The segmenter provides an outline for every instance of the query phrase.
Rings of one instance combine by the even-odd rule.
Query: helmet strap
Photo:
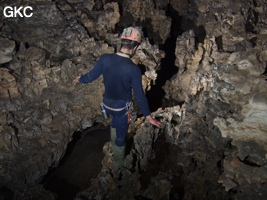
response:
[[[132,55],[129,57],[133,57],[134,56],[139,45],[140,44],[136,45],[133,49],[132,47]]]
[[[126,55],[130,57],[131,57],[131,54],[126,53],[121,51],[118,52],[125,55]]]

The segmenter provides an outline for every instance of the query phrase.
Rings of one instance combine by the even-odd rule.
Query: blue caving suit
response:
[[[132,102],[132,90],[133,90],[136,102],[143,115],[146,116],[150,115],[150,111],[146,96],[143,91],[142,84],[141,72],[138,66],[137,66],[128,58],[120,56],[114,53],[115,54],[106,54],[102,55],[97,63],[93,69],[89,72],[81,76],[79,80],[81,84],[89,83],[97,79],[102,73],[104,81],[105,91],[103,95],[103,102],[106,106],[117,109],[125,107],[127,102]],[[116,137],[115,144],[120,147],[125,145],[125,140],[129,126],[126,108],[121,111],[114,111],[106,108],[106,112],[113,116],[111,126],[116,129]]]

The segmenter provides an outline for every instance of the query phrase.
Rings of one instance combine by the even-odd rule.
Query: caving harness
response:
[[[136,117],[137,116],[133,106],[133,103],[131,102],[127,102],[125,107],[121,108],[112,108],[106,105],[102,102],[101,101],[100,106],[102,115],[104,119],[108,119],[109,117],[109,116],[106,111],[106,108],[110,110],[118,112],[118,111],[122,111],[122,110],[126,109],[127,112],[126,113],[128,121],[128,123],[133,123],[135,121]]]
[[[133,106],[133,103],[131,102],[127,102],[126,105],[127,114],[128,118],[128,122],[129,124],[134,122],[137,116]]]
[[[133,53],[131,54],[126,53],[122,51],[117,52],[128,56],[131,57],[133,56],[138,46],[141,44],[142,40],[142,35],[139,29],[135,27],[129,27],[124,29],[122,34],[120,38],[121,38],[121,43],[125,45],[131,45],[133,50]],[[125,107],[121,108],[112,108],[106,105],[102,102],[100,104],[101,111],[104,118],[104,119],[108,119],[109,117],[108,113],[106,112],[106,108],[113,111],[121,111],[125,109],[126,109],[126,114],[128,119],[128,123],[133,123],[135,120],[137,115],[133,107],[133,103],[131,102],[127,102]]]

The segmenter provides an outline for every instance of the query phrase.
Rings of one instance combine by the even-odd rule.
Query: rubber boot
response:
[[[116,128],[111,127],[110,130],[111,143],[112,147],[113,157],[113,167],[116,169],[121,167],[121,165],[122,167],[124,163],[125,151],[125,147],[123,146],[124,147],[119,147],[115,144],[116,136]]]
[[[116,129],[112,127],[110,127],[110,131],[111,143],[113,147],[115,145],[116,135]]]
[[[125,146],[120,147],[116,145],[113,145],[112,147],[113,153],[114,167],[117,169],[123,166],[124,166],[125,160]]]
[[[110,133],[112,148],[114,164],[113,167],[115,168],[119,168],[123,166],[128,167],[132,164],[133,160],[133,158],[132,154],[130,154],[125,157],[125,146],[119,147],[115,144],[116,136],[116,129],[112,127],[110,129]]]

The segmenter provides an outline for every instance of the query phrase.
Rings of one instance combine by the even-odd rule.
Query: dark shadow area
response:
[[[139,173],[141,174],[140,179],[141,187],[141,191],[145,191],[148,187],[151,182],[151,178],[153,178],[161,171],[163,171],[166,159],[169,152],[168,149],[169,144],[166,141],[165,134],[161,134],[157,139],[154,145],[155,157],[153,160],[149,160],[148,164],[146,168],[146,171]],[[164,148],[164,152],[163,150]]]
[[[262,75],[263,75],[267,76],[267,64],[266,62],[266,66],[264,71]]]
[[[73,140],[69,143],[65,154],[60,163],[58,167],[49,170],[47,174],[41,182],[45,189],[51,191],[57,195],[57,200],[71,200],[75,197],[78,192],[90,187],[91,179],[95,177],[99,174],[102,167],[102,161],[104,157],[103,148],[104,144],[110,140],[109,127],[105,127],[104,125],[97,124],[97,125],[82,132],[76,132],[73,136]]]
[[[220,51],[223,51],[223,47],[222,36],[219,36],[215,38],[216,43],[218,47],[219,52]]]
[[[154,145],[155,158],[153,160],[149,160],[146,170],[140,173],[140,177],[141,189],[139,190],[143,191],[147,190],[149,186],[155,177],[156,177],[160,174],[169,174],[171,177],[170,172],[172,172],[176,175],[169,179],[172,185],[172,188],[170,192],[170,199],[175,200],[182,200],[184,197],[184,180],[181,178],[184,173],[182,167],[177,166],[176,159],[175,161],[176,156],[174,154],[181,151],[179,148],[174,145],[170,145],[170,144],[166,142],[166,137],[164,133],[162,133],[157,139]],[[138,196],[138,199],[142,200],[147,198],[141,197],[143,196]]]
[[[165,93],[162,87],[166,82],[168,80],[174,75],[178,72],[178,68],[174,65],[176,57],[175,55],[176,41],[177,37],[182,34],[183,31],[180,28],[180,26],[182,18],[177,11],[176,12],[170,4],[168,8],[166,15],[172,18],[172,22],[170,36],[163,45],[160,45],[160,49],[164,51],[165,52],[165,56],[161,61],[161,69],[157,72],[158,76],[155,85],[153,85],[150,91],[148,91],[146,95],[152,112],[157,110],[158,108],[162,106],[162,101],[164,97]]]
[[[4,186],[5,187],[1,187],[0,190],[0,199],[3,200],[13,200],[14,198],[14,193],[10,190]]]

